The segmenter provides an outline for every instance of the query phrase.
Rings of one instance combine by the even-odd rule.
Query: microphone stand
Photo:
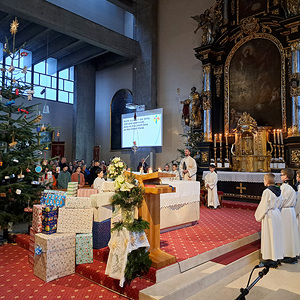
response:
[[[265,268],[261,271],[259,272],[259,276],[248,286],[245,289],[243,288],[240,289],[241,294],[234,300],[243,300],[247,299],[245,297],[249,292],[252,287],[265,275],[269,272],[269,266],[265,266]]]

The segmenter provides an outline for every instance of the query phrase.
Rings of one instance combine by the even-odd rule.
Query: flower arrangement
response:
[[[122,161],[120,157],[116,157],[112,159],[108,167],[108,177],[112,179],[115,179],[123,173],[126,167],[125,163]]]
[[[142,203],[144,195],[144,190],[140,185],[135,179],[134,175],[131,174],[127,176],[123,173],[117,177],[114,182],[115,192],[114,196],[112,198],[112,205],[120,205],[121,209],[125,209],[129,210],[134,208],[135,206],[140,207]]]

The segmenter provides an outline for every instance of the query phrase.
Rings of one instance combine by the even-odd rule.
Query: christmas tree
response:
[[[0,102],[0,227],[5,228],[8,222],[24,220],[24,209],[34,202],[38,200],[40,192],[42,188],[39,184],[39,178],[42,174],[41,159],[42,161],[42,152],[45,148],[45,144],[41,143],[41,131],[52,131],[50,126],[45,127],[39,124],[42,116],[37,113],[38,109],[37,105],[25,106],[24,100],[31,100],[33,92],[31,85],[26,84],[25,75],[29,66],[24,66],[20,69],[16,68],[17,63],[22,57],[27,56],[27,52],[23,50],[24,45],[17,49],[15,47],[15,38],[19,24],[16,18],[11,24],[10,29],[12,35],[11,48],[7,37],[3,51],[9,62],[9,66],[4,65],[1,69],[2,74]]]

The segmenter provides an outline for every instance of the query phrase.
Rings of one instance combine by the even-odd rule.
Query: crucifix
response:
[[[239,186],[240,187],[237,187],[235,188],[240,190],[240,194],[242,194],[242,191],[247,189],[245,188],[247,187],[243,187],[241,182]]]

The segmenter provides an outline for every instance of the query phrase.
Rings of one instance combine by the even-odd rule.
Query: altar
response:
[[[265,172],[235,172],[217,171],[218,179],[218,191],[224,191],[224,198],[230,199],[234,198],[246,200],[253,202],[257,202],[260,201],[262,193],[265,188],[264,183],[264,179]],[[275,183],[281,183],[280,173],[274,173],[275,177]],[[211,171],[203,171],[203,180],[205,176]]]
[[[163,184],[168,184],[176,188],[176,193],[162,194],[160,196],[160,229],[167,232],[168,228],[186,225],[189,225],[199,220],[200,214],[200,182],[196,181],[188,181],[174,180],[167,178],[163,178],[162,181]]]

